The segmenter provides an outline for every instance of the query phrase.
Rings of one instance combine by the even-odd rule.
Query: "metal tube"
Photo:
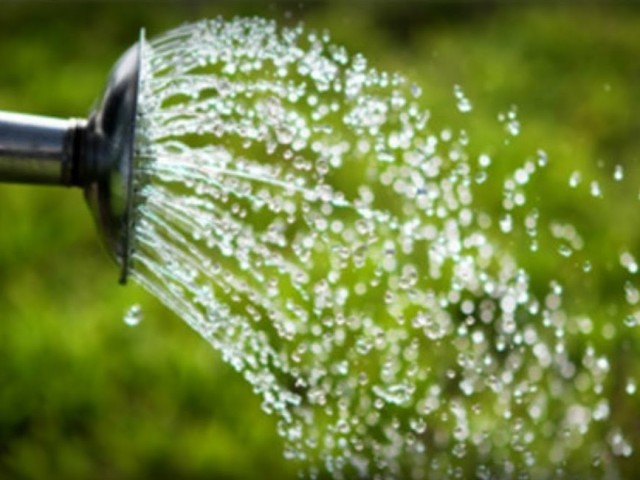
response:
[[[35,184],[68,185],[73,184],[73,160],[77,129],[82,126],[78,120],[66,120],[49,117],[0,112],[0,182],[13,182]]]

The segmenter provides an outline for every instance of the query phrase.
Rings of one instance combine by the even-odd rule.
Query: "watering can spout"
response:
[[[77,181],[74,170],[75,156],[78,150],[77,144],[87,123],[83,120],[64,120],[48,117],[0,112],[0,180],[6,182],[63,185],[75,185]]]
[[[102,238],[110,252],[121,266],[120,282],[125,284],[129,271],[131,239],[132,175],[142,37],[140,42],[132,47],[121,57],[112,70],[102,100],[87,120],[75,119],[66,120],[48,117],[0,112],[0,182],[83,187],[87,202],[93,214]]]

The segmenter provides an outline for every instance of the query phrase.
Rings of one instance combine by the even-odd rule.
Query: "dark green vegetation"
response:
[[[608,354],[613,372],[608,383],[613,424],[623,425],[635,449],[640,448],[639,397],[624,394],[626,380],[640,374],[639,332],[622,324],[622,273],[616,262],[587,278],[580,268],[585,259],[604,264],[625,248],[640,259],[639,199],[640,181],[640,9],[616,7],[444,7],[422,8],[413,3],[367,10],[367,4],[260,7],[247,3],[217,7],[196,2],[181,5],[88,3],[8,5],[0,6],[0,109],[63,116],[83,116],[101,89],[113,62],[137,37],[140,25],[151,36],[187,20],[216,15],[261,14],[289,23],[302,18],[309,27],[329,29],[335,41],[366,55],[375,66],[404,73],[423,87],[425,102],[433,107],[433,128],[460,125],[452,85],[461,84],[475,108],[465,119],[472,139],[471,152],[493,144],[498,154],[505,134],[495,117],[515,103],[523,130],[503,157],[513,163],[495,165],[495,179],[513,171],[539,148],[547,150],[551,163],[538,183],[527,190],[549,217],[573,223],[583,234],[589,248],[566,260],[549,246],[544,255],[531,256],[524,241],[518,259],[547,282],[550,274],[572,287],[566,306],[590,310],[594,324],[593,332],[584,339]],[[0,478],[294,478],[294,467],[283,460],[273,420],[260,412],[259,401],[242,379],[219,361],[218,354],[140,288],[117,286],[117,271],[101,248],[89,214],[78,191],[0,185]],[[145,318],[137,328],[126,327],[121,317],[130,304],[141,303]],[[492,210],[500,201],[499,184],[487,184],[483,205]],[[639,462],[635,456],[620,462],[623,478],[633,478]],[[579,191],[568,190],[568,178],[575,169],[585,177]],[[598,179],[605,195],[599,201],[589,196],[589,180]],[[616,185],[611,176],[618,163],[625,168],[625,181]],[[602,333],[609,323],[617,332],[608,340]]]

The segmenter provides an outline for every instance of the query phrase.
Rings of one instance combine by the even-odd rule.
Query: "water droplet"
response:
[[[595,180],[591,182],[590,186],[590,190],[591,196],[595,197],[596,198],[601,198],[604,196],[603,195],[599,182]]]
[[[627,315],[624,320],[624,324],[628,327],[635,327],[639,325],[640,323],[640,311],[637,311],[637,312]]]
[[[512,106],[505,116],[505,114],[499,114],[498,118],[500,122],[505,124],[505,128],[508,134],[514,137],[520,135],[521,125],[517,117],[517,110],[516,106]]]
[[[626,383],[625,390],[628,395],[635,395],[635,394],[637,390],[637,385],[635,379],[631,378],[629,378]]]
[[[504,214],[501,218],[499,223],[501,231],[504,233],[508,233],[512,231],[513,225],[512,218],[510,214]]]
[[[620,165],[616,165],[615,167],[613,176],[614,180],[618,181],[622,181],[624,177],[624,170],[622,166]]]
[[[539,149],[537,152],[537,165],[541,167],[545,167],[548,163],[548,156],[545,150]]]
[[[561,245],[558,249],[559,254],[564,257],[570,257],[573,253],[573,251],[569,246],[565,245]]]
[[[141,322],[143,318],[143,314],[141,306],[136,304],[128,308],[123,318],[124,323],[129,327],[133,327],[137,326]]]
[[[491,158],[489,155],[485,154],[481,154],[478,158],[478,164],[483,168],[487,168],[491,163]]]
[[[403,405],[409,401],[413,393],[414,389],[410,386],[406,384],[393,384],[395,385],[383,386],[379,386],[377,385],[373,387],[373,393],[386,403],[397,405]]]
[[[637,304],[640,300],[640,293],[638,290],[631,282],[627,281],[624,286],[625,296],[626,301],[631,305]]]
[[[629,273],[634,274],[638,272],[638,265],[634,256],[630,252],[626,251],[620,254],[620,263]]]
[[[580,183],[582,179],[582,175],[579,171],[575,171],[570,175],[569,182],[569,186],[572,188],[576,188]]]
[[[468,98],[465,95],[462,89],[459,85],[454,85],[454,95],[457,101],[457,107],[459,111],[463,113],[469,113],[472,109],[472,105]]]

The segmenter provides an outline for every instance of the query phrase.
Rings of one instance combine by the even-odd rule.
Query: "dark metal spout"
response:
[[[106,90],[99,105],[86,120],[64,120],[55,118],[0,112],[0,182],[71,186],[84,188],[86,198],[107,248],[121,266],[120,283],[126,283],[130,265],[131,235],[132,185],[135,133],[141,55],[142,33],[140,42],[128,50],[118,61],[111,72]]]

